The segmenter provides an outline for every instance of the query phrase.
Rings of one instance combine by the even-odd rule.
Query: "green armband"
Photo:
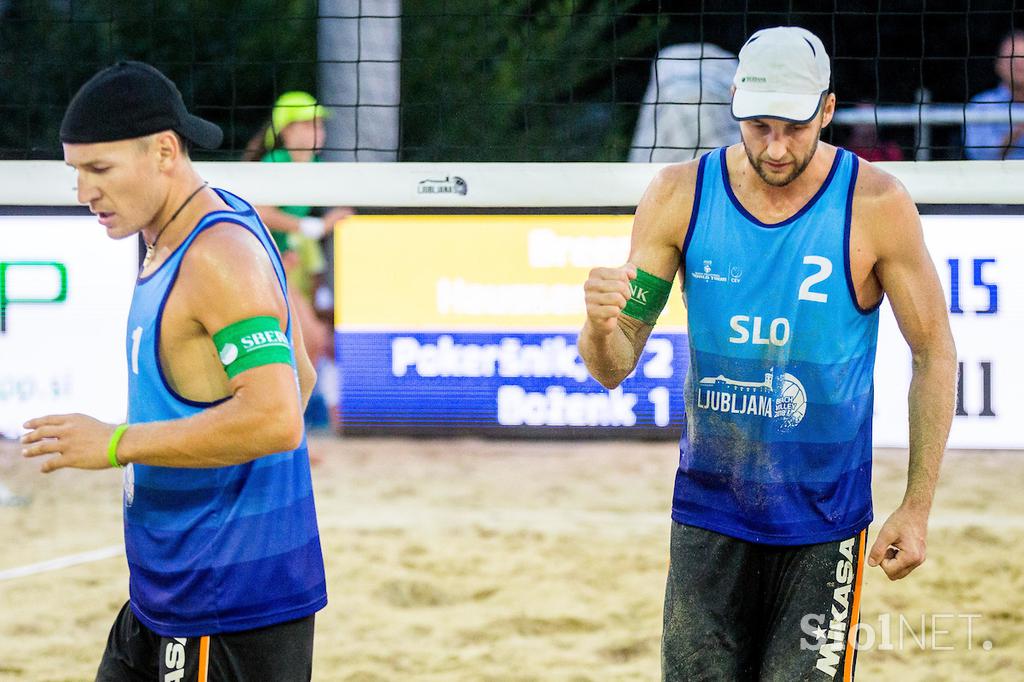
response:
[[[222,363],[229,378],[233,378],[242,372],[257,366],[279,363],[292,364],[291,345],[285,333],[281,332],[280,323],[276,318],[268,316],[259,316],[237,322],[213,334],[213,340]]]
[[[638,268],[636,279],[630,282],[631,295],[622,313],[639,320],[653,327],[667,302],[672,288],[672,282],[664,280]]]

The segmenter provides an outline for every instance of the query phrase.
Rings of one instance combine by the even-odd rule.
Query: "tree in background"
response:
[[[402,112],[402,161],[616,161],[624,159],[637,114],[637,105],[644,83],[634,84],[635,63],[645,75],[650,55],[655,53],[660,21],[655,15],[630,13],[641,2],[625,0],[452,0],[442,3],[425,0],[404,0],[403,7]],[[621,87],[633,88],[628,102],[618,95]]]
[[[220,124],[226,133],[223,149],[203,158],[237,158],[250,137],[267,118],[276,95],[288,89],[314,89],[316,80],[316,0],[208,0],[202,3],[167,0],[10,0],[0,5],[0,107],[5,125],[0,126],[0,159],[61,158],[58,130],[65,108],[80,85],[101,68],[123,59],[145,60],[161,69],[178,85],[190,110]]]

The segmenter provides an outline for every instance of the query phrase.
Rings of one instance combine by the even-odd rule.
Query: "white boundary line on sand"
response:
[[[525,509],[452,509],[441,512],[427,513],[418,508],[389,508],[354,514],[330,523],[321,523],[321,528],[366,530],[423,527],[440,529],[482,527],[500,530],[534,530],[544,532],[570,532],[588,524],[614,528],[618,530],[643,528],[650,529],[668,526],[670,517],[667,513],[630,513],[589,510],[565,510],[558,513]],[[122,556],[124,552],[123,545],[113,545],[94,550],[0,571],[0,582],[36,575],[69,567]],[[972,526],[993,530],[1024,530],[1024,515],[1005,516],[980,513],[947,513],[931,517],[930,528],[964,528]]]
[[[43,573],[86,563],[90,563],[123,555],[124,551],[123,545],[114,545],[76,554],[70,555],[28,565],[4,570],[0,570],[0,582]]]

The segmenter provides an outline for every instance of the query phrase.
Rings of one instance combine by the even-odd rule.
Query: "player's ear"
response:
[[[183,156],[184,152],[180,138],[172,131],[164,131],[153,136],[151,144],[154,146],[154,151],[161,171],[167,171]]]
[[[836,104],[836,95],[830,91],[824,98],[822,106],[822,127],[823,129],[829,125],[834,116]]]

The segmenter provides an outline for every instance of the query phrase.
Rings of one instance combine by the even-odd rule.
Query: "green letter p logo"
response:
[[[50,304],[61,303],[67,299],[68,281],[66,266],[62,263],[51,261],[12,261],[10,262],[0,262],[0,333],[6,333],[8,307],[13,304]],[[48,269],[56,272],[58,285],[55,293],[49,293],[44,289],[45,285],[44,276],[38,271]],[[25,277],[24,286],[20,281],[12,287],[13,277],[18,272]],[[40,293],[31,290],[38,286],[44,292]]]

